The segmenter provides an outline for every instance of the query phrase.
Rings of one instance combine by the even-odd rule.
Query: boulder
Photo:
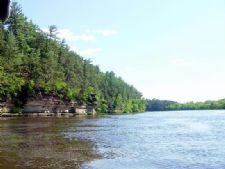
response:
[[[86,105],[81,105],[83,106],[76,106],[75,109],[75,114],[78,115],[87,115],[87,110]]]

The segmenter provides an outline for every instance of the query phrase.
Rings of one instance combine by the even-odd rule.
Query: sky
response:
[[[69,46],[79,54],[86,58],[90,58],[94,64],[99,65],[102,71],[113,71],[119,76],[142,92],[144,97],[150,99],[154,98],[172,100],[181,102],[196,101],[215,100],[225,98],[225,0],[65,0],[61,1],[55,0],[16,0],[21,6],[25,15],[41,28],[46,31],[49,25],[56,25],[58,28],[58,36],[65,39]]]

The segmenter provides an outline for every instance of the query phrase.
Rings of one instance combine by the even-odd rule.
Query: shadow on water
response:
[[[24,118],[4,119],[0,119],[0,169],[50,169],[54,168],[67,169],[77,169],[81,168],[82,164],[92,160],[100,158],[95,151],[93,143],[83,140],[73,140],[65,138],[62,133],[71,127],[85,119],[87,117],[78,117],[74,118]]]

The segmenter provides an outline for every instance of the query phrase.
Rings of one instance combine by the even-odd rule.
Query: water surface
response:
[[[72,140],[64,137],[63,133],[69,128],[86,119],[85,117],[67,118],[55,118],[51,117],[49,118],[11,118],[13,119],[6,118],[0,119],[0,169],[78,169],[82,168],[82,163],[90,161],[100,157],[94,152],[94,145],[90,142],[81,139],[77,140]]]
[[[103,169],[225,169],[225,111],[182,111],[180,112],[154,112],[141,114],[120,116],[108,116],[104,118],[85,120],[77,126],[71,129],[65,134],[67,138],[76,139],[83,139],[91,141],[97,145],[97,150],[103,157],[102,159],[96,160],[85,164],[84,168]]]
[[[88,117],[60,118],[26,118],[0,119],[0,169],[78,169],[82,168],[87,169],[183,169],[225,169],[225,111],[182,111],[180,112],[153,112],[130,115],[114,115],[92,118]]]

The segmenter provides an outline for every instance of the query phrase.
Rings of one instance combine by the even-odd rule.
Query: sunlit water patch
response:
[[[86,120],[71,128],[65,133],[65,137],[72,139],[77,139],[88,140],[95,143],[97,151],[104,157],[101,159],[86,163],[83,167],[85,168],[108,169],[154,169],[179,169],[183,168],[198,169],[225,169],[225,140],[225,111],[184,111],[182,112],[151,112],[142,114],[119,116],[107,116],[103,118],[91,119]]]

